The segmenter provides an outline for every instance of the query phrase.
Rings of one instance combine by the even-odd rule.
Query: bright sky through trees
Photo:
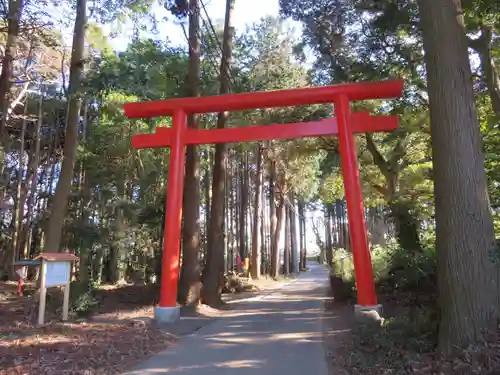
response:
[[[269,16],[273,16],[277,17],[279,14],[279,7],[278,0],[243,0],[236,1],[234,17],[236,27],[240,30],[249,24],[259,21],[262,17]],[[159,22],[157,26],[159,34],[154,37],[161,40],[168,38],[174,45],[183,45],[187,43],[181,27],[176,19],[161,4],[157,3],[154,6],[154,12],[156,17]],[[225,0],[207,0],[203,2],[213,23],[222,23],[225,12]],[[114,49],[124,49],[129,42],[133,34],[132,26],[130,22],[125,31],[111,40]],[[203,18],[207,17],[202,11]],[[112,30],[108,26],[107,30]]]

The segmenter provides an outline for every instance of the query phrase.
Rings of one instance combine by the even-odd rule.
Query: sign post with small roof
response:
[[[39,294],[40,298],[39,302],[38,321],[39,326],[44,324],[45,316],[46,294],[47,288],[52,287],[60,286],[64,287],[64,294],[62,316],[62,320],[64,321],[68,320],[70,284],[71,278],[71,267],[73,262],[79,259],[76,255],[68,253],[42,253],[34,259],[40,262],[40,281]]]

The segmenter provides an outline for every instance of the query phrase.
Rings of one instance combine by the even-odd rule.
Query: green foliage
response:
[[[105,55],[96,59],[93,63],[95,68],[88,77],[88,90],[97,90],[97,92],[106,92],[112,90],[121,91],[144,100],[162,99],[174,96],[186,96],[187,53],[180,48],[169,46],[168,44],[150,39],[143,40],[139,39],[131,43],[126,50],[116,55]]]
[[[320,196],[323,201],[330,203],[334,202],[339,199],[342,200],[346,197],[345,196],[343,178],[341,173],[340,168],[336,168],[329,174],[324,177],[320,191]]]
[[[394,242],[386,247],[376,246],[371,250],[371,257],[375,282],[384,290],[384,287],[388,285],[392,288],[408,291],[409,290],[418,290],[422,282],[426,283],[429,287],[435,291],[436,259],[434,248],[424,248],[422,252],[418,254],[410,254],[402,249]],[[354,266],[351,254],[343,249],[335,250],[333,261],[332,274],[341,276],[346,283],[355,284]]]
[[[493,209],[497,210],[500,206],[500,191],[499,187],[500,175],[500,131],[497,119],[492,110],[490,97],[483,95],[477,98],[477,104],[480,123],[484,141],[485,161],[485,167],[489,184],[490,202]]]
[[[437,290],[435,283],[436,265],[436,255],[433,248],[424,248],[424,251],[416,256],[410,255],[394,243],[387,247],[375,247],[371,252],[374,273],[376,281],[377,291],[380,301],[388,310],[382,327],[365,324],[355,325],[353,333],[343,345],[346,352],[342,352],[341,357],[347,356],[345,366],[354,374],[377,374],[381,373],[394,374],[404,373],[410,364],[418,360],[419,355],[434,350],[437,341],[438,313],[436,304]],[[336,251],[332,274],[343,276],[344,287],[351,297],[355,297],[355,282],[354,269],[350,255],[344,251]],[[344,258],[342,272],[340,266],[342,257]]]
[[[71,313],[77,317],[83,317],[87,316],[92,313],[92,310],[96,307],[98,303],[94,296],[93,296],[91,292],[87,292],[78,295],[71,301],[71,305],[70,309]]]
[[[352,260],[352,254],[348,253],[345,249],[339,249],[334,252],[332,268],[331,273],[335,275],[340,276],[346,281],[354,280],[355,277],[354,272],[354,266]]]
[[[78,282],[74,282],[71,284],[70,305],[69,311],[71,315],[77,318],[85,317],[91,314],[96,306],[99,304],[95,296],[95,289],[93,284],[88,285],[84,285]]]
[[[498,25],[500,21],[500,4],[495,0],[465,0],[461,3],[464,9],[466,23],[468,30],[472,32],[476,31],[482,25],[487,24]]]
[[[97,20],[102,23],[108,23],[115,22],[122,23],[128,18],[140,16],[147,16],[153,4],[153,0],[103,0],[93,3],[90,7],[90,14]]]
[[[76,249],[79,254],[95,262],[102,256],[115,264],[123,276],[128,267],[140,261],[145,262],[156,257],[161,236],[165,195],[165,184],[168,174],[168,149],[134,150],[131,146],[131,135],[152,132],[156,126],[170,126],[170,118],[162,118],[148,121],[128,119],[123,112],[123,103],[145,99],[157,99],[173,96],[185,95],[185,81],[187,65],[187,55],[183,50],[150,40],[138,40],[130,44],[127,50],[117,55],[104,53],[93,61],[93,68],[87,76],[87,96],[96,98],[96,102],[86,101],[89,120],[86,124],[86,137],[79,145],[77,165],[85,171],[85,185],[73,197],[69,206],[64,242],[68,247]],[[81,309],[87,309],[87,297],[82,293]],[[97,280],[102,269],[93,269],[93,277]]]
[[[291,58],[293,47],[296,42],[278,19],[268,17],[253,25],[238,36],[235,44],[234,57],[240,87],[235,90],[251,91],[272,90],[309,86],[310,82],[307,70]],[[316,140],[304,139],[291,141],[270,141],[267,148],[266,157],[277,161],[278,172],[282,177],[287,189],[293,190],[297,196],[309,200],[318,190],[321,176],[320,167],[321,162],[326,156],[325,152],[316,148]],[[289,108],[276,108],[235,113],[231,118],[231,123],[246,124],[259,124],[263,125],[307,121],[323,117],[324,107],[320,106],[308,106]]]
[[[320,164],[325,155],[325,153],[320,150],[319,152],[311,153],[305,152],[304,149],[308,147],[308,141],[306,140],[298,144],[294,142],[290,144],[287,150],[286,163],[284,170],[288,177],[287,181],[297,195],[305,199],[310,199],[315,194],[318,189],[320,178]]]

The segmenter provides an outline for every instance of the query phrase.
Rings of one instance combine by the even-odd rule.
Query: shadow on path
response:
[[[231,303],[234,309],[210,324],[203,327],[194,334],[184,336],[177,345],[155,356],[126,375],[149,374],[195,374],[199,375],[216,373],[244,375],[255,374],[264,375],[285,373],[289,375],[301,374],[328,375],[323,344],[323,319],[336,319],[335,315],[324,315],[324,304],[327,297],[328,271],[323,267],[310,264],[310,272],[304,274],[281,289],[269,295]]]

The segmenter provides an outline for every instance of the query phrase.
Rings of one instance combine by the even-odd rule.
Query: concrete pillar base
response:
[[[165,324],[169,324],[177,322],[180,318],[180,308],[179,306],[173,307],[161,307],[157,306],[159,307],[155,307],[155,319],[156,323],[160,325]]]
[[[362,324],[371,324],[383,326],[384,318],[382,317],[383,311],[383,306],[380,304],[373,306],[364,306],[356,304],[354,308],[354,313],[356,321]]]

